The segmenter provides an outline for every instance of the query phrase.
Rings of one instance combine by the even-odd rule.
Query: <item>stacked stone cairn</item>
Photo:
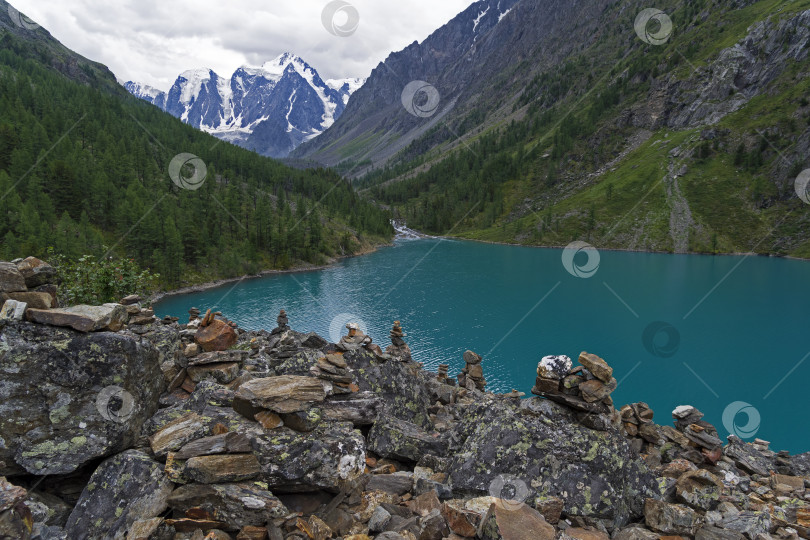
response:
[[[337,345],[338,350],[345,352],[356,350],[368,346],[372,344],[372,338],[363,333],[359,326],[359,324],[350,322],[345,325],[348,332],[347,336],[343,336]]]
[[[392,358],[402,362],[412,362],[411,350],[403,338],[407,335],[403,331],[399,321],[395,321],[389,335],[391,340],[392,344],[386,348],[386,353]]]
[[[439,364],[437,372],[437,378],[440,382],[445,383],[450,383],[454,382],[453,380],[448,378],[448,374],[449,366],[448,364]]]
[[[271,333],[272,335],[282,333],[290,329],[287,314],[285,310],[281,309],[277,318],[277,326]]]
[[[613,402],[610,395],[617,387],[617,380],[612,376],[613,370],[601,357],[583,351],[579,357],[580,366],[573,367],[570,358],[564,355],[544,356],[538,364],[535,385],[532,389],[532,393],[546,398],[569,407],[580,413],[579,419],[583,424],[593,428],[606,427],[604,419],[609,418],[613,423]]]
[[[462,355],[466,365],[458,375],[459,386],[471,390],[476,389],[483,392],[486,384],[483,374],[483,370],[481,365],[482,359],[480,355],[472,351],[468,350]]]
[[[201,312],[197,307],[193,307],[188,311],[189,315],[188,325],[195,326],[199,325],[200,318],[199,316]]]

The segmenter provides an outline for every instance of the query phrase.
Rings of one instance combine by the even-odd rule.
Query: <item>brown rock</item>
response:
[[[119,304],[105,304],[101,306],[76,305],[71,307],[46,310],[38,309],[28,309],[25,314],[29,321],[63,327],[70,327],[78,331],[85,332],[104,330],[117,331],[121,329],[127,320],[126,308]]]
[[[15,506],[16,504],[25,500],[27,496],[27,490],[22,487],[14,485],[7,481],[5,477],[0,476],[0,512],[3,512]]]
[[[276,414],[272,412],[268,411],[262,411],[254,415],[255,420],[261,424],[265,429],[275,429],[283,426],[283,422],[280,417]]]
[[[590,528],[570,527],[565,530],[565,534],[572,538],[579,540],[609,540],[610,537],[605,533],[601,531]]]
[[[579,357],[579,362],[598,379],[605,383],[609,383],[612,377],[613,369],[601,358],[596,355],[588,353],[583,351]]]
[[[268,540],[268,532],[266,527],[250,526],[244,526],[237,535],[236,540]]]
[[[645,522],[648,527],[660,533],[675,535],[693,536],[702,523],[702,519],[700,515],[693,510],[683,505],[672,504],[665,502],[649,498],[645,500],[644,510]]]
[[[156,432],[149,438],[149,442],[154,454],[158,457],[166,456],[169,451],[175,451],[180,449],[183,445],[204,435],[206,430],[203,418],[196,413],[190,412],[172,421]]]
[[[681,458],[677,458],[661,467],[659,471],[659,476],[678,479],[684,474],[691,471],[697,470],[697,466],[685,459]]]
[[[204,484],[210,484],[228,482],[237,482],[253,478],[261,472],[260,464],[254,454],[232,454],[226,455],[201,456],[192,458],[186,461],[184,472],[191,479]]]
[[[332,530],[325,522],[313,514],[308,520],[309,531],[310,531],[312,540],[326,540],[332,536]]]
[[[252,449],[248,438],[240,433],[234,432],[227,432],[227,433],[205,437],[195,440],[184,445],[175,455],[175,459],[187,459],[204,455],[209,455],[227,453],[250,453]]]
[[[771,475],[771,486],[775,488],[778,485],[782,485],[789,486],[792,491],[799,493],[804,493],[805,489],[804,479],[801,477],[778,474]]]
[[[464,500],[451,500],[445,502],[442,506],[442,514],[445,518],[451,531],[461,536],[468,537],[474,537],[476,533],[481,517],[478,513],[468,510],[464,506]]]
[[[436,489],[434,489],[422,494],[407,502],[406,506],[415,514],[423,517],[428,515],[432,510],[441,510],[442,505],[438,498]]]
[[[187,372],[192,381],[197,382],[210,378],[222,384],[226,384],[231,382],[238,376],[240,368],[239,364],[235,363],[222,363],[220,364],[208,364],[196,366],[188,366]]]
[[[560,381],[555,379],[549,379],[541,377],[537,377],[536,380],[535,385],[531,391],[537,395],[543,395],[543,393],[558,393],[559,389]]]
[[[505,506],[500,504],[495,504],[495,515],[498,531],[504,540],[555,540],[555,530],[538,511],[524,504],[518,506],[512,505]],[[592,540],[588,538],[582,540]]]
[[[237,340],[237,334],[233,328],[223,321],[216,319],[212,319],[206,326],[199,328],[195,336],[195,340],[202,348],[206,352],[226,350],[235,344]]]
[[[564,501],[557,497],[537,497],[535,500],[535,508],[541,513],[548,523],[552,524],[556,524],[559,522],[564,506]]]
[[[199,529],[203,531],[203,532],[226,527],[225,523],[216,521],[195,519],[184,518],[182,519],[167,519],[166,523],[171,526],[174,527],[177,532],[191,533]]]
[[[165,523],[163,518],[156,517],[149,519],[140,519],[134,522],[129,528],[126,539],[129,540],[152,540],[156,538],[160,538],[163,531],[160,529],[165,528],[165,532],[169,531],[168,527]]]
[[[8,298],[11,299],[27,303],[29,308],[38,309],[50,309],[56,307],[56,301],[51,295],[46,292],[14,292],[10,293],[7,293]]]
[[[15,264],[8,262],[0,262],[0,293],[24,292],[27,291],[25,280]]]
[[[615,378],[611,378],[608,383],[604,383],[598,380],[592,380],[583,382],[577,386],[582,394],[583,399],[587,402],[594,402],[599,401],[609,396],[617,387],[617,382]]]
[[[308,410],[313,403],[322,402],[326,396],[323,384],[318,378],[289,375],[250,380],[242,384],[236,393],[235,397],[246,401],[255,407],[268,409],[281,414]]]

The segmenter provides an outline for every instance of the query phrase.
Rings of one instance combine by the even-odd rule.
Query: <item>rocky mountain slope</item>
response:
[[[485,392],[486,359],[467,350],[463,372],[449,378],[446,365],[431,374],[412,361],[402,328],[395,322],[385,351],[352,325],[338,343],[292,330],[282,310],[272,331],[243,331],[220,314],[191,309],[188,322],[159,318],[134,295],[104,306],[28,307],[41,293],[20,291],[48,281],[47,267],[0,262],[0,292],[6,299],[0,312],[0,504],[0,538],[51,539],[137,538],[158,539],[267,539],[438,540],[445,538],[528,540],[654,540],[662,536],[735,540],[810,538],[810,454],[775,453],[762,441],[745,442],[732,434],[725,446],[697,409],[683,405],[672,412],[673,425],[653,423],[653,411],[642,401],[615,409],[610,394],[618,385],[611,366],[598,356],[583,352],[576,367],[568,356],[539,357],[533,397]]]
[[[299,144],[316,136],[333,124],[343,111],[352,93],[364,84],[362,79],[322,80],[317,72],[302,59],[290,53],[285,53],[257,68],[246,66],[238,68],[228,80],[209,69],[190,70],[180,74],[170,90],[165,92],[131,81],[123,85],[129,92],[195,127],[220,138],[270,157],[284,157]]]
[[[477,14],[498,12],[497,1],[479,1],[425,40],[393,55],[377,68],[332,128],[293,153],[339,167],[374,199],[395,209],[410,226],[432,233],[447,233],[491,241],[563,246],[580,239],[600,247],[685,252],[753,252],[810,256],[810,208],[805,185],[796,179],[810,163],[808,42],[809,2],[712,0],[659,3],[654,13],[638,2],[523,0],[500,4],[500,14],[509,6],[509,13],[472,32]],[[426,111],[403,106],[402,99],[412,79],[430,83],[413,99],[433,107]]]

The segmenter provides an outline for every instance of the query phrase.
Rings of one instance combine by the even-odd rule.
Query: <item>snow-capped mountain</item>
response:
[[[275,157],[285,157],[301,143],[316,136],[333,124],[343,111],[352,93],[362,86],[365,80],[355,78],[322,80],[317,71],[296,55],[285,53],[259,67],[241,66],[228,80],[209,69],[189,70],[179,75],[171,89],[167,93],[132,81],[123,84],[130,93],[155,105],[192,126],[264,155]]]

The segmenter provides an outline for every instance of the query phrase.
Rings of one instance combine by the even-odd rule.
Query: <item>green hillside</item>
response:
[[[695,0],[659,6],[672,18],[674,31],[665,45],[650,45],[637,38],[632,25],[636,9],[620,3],[609,8],[600,34],[591,45],[552,68],[538,70],[515,95],[502,97],[499,109],[474,111],[450,124],[452,131],[441,125],[412,143],[390,165],[355,181],[364,194],[391,207],[415,229],[479,240],[537,245],[565,245],[574,240],[586,240],[600,247],[685,252],[755,252],[810,257],[810,207],[798,198],[793,187],[796,176],[810,165],[810,65],[808,61],[810,2],[769,0],[743,5],[724,1]],[[528,68],[530,61],[503,69],[503,79],[492,82],[493,94]]]
[[[354,254],[391,239],[392,231],[387,213],[362,200],[345,180],[329,170],[298,171],[206,135],[124,92],[106,69],[65,50],[42,29],[23,32],[0,24],[0,258],[6,259],[33,254],[43,256],[50,245],[69,259],[88,254],[131,258],[157,272],[168,287],[269,269],[324,263],[337,256]],[[190,153],[202,159],[206,173],[199,190],[184,189],[171,179],[168,168],[175,155]],[[182,180],[195,172],[187,166],[175,177]]]

